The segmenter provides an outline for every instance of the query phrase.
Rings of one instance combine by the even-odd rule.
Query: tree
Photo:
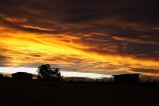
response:
[[[3,80],[4,78],[3,74],[0,74],[0,80]]]
[[[36,72],[38,72],[38,76],[42,79],[49,80],[57,79],[61,79],[61,74],[59,70],[59,68],[52,68],[49,64],[46,64],[42,65],[38,67],[38,71]]]

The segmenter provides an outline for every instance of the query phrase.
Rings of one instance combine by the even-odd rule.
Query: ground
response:
[[[157,84],[124,84],[102,83],[92,83],[84,82],[86,83],[80,82],[63,82],[43,81],[0,81],[0,105],[3,106],[30,106],[34,105],[41,106],[92,106],[90,105],[97,106],[149,106],[159,106],[159,85]]]

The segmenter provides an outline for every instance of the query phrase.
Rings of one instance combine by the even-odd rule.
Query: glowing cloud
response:
[[[122,73],[139,72],[144,74],[148,74],[152,76],[158,76],[159,62],[159,37],[158,18],[159,20],[158,11],[158,1],[152,1],[146,2],[142,0],[140,2],[136,0],[132,1],[128,1],[124,0],[115,2],[111,1],[103,0],[99,2],[87,0],[83,1],[65,0],[60,1],[58,0],[34,0],[34,2],[29,0],[1,0],[0,3],[0,66],[11,67],[36,67],[44,63],[53,64],[65,71],[73,71],[78,72],[80,71],[101,73],[114,74]],[[150,6],[147,4],[153,4]]]
[[[0,43],[1,47],[1,54],[7,57],[8,57],[8,65],[13,67],[24,66],[28,64],[33,64],[30,66],[34,67],[34,65],[39,64],[45,63],[54,64],[58,65],[66,70],[71,71],[77,70],[78,71],[91,71],[95,72],[96,71],[104,73],[118,72],[122,71],[129,72],[131,71],[129,67],[141,67],[139,68],[151,67],[158,68],[159,64],[159,62],[158,61],[146,60],[142,60],[134,58],[129,56],[125,56],[106,54],[101,54],[85,50],[91,48],[91,46],[84,46],[83,44],[77,43],[72,38],[68,39],[69,37],[67,39],[71,41],[66,43],[62,37],[58,38],[58,36],[62,36],[65,37],[66,35],[64,34],[39,34],[15,30],[13,34],[12,31],[8,31],[8,32],[1,30]],[[111,69],[109,65],[114,65],[114,69]],[[73,65],[78,65],[72,69],[67,67],[70,67],[75,66]],[[80,60],[79,63],[73,62],[76,60]],[[65,69],[66,66],[67,68]]]

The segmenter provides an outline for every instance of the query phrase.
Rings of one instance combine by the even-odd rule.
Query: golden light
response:
[[[123,63],[123,67],[125,67],[124,64],[127,64],[132,67],[136,67],[149,68],[147,67],[159,68],[159,63],[158,61],[148,60],[143,60],[137,59],[133,57],[127,56],[121,56],[117,54],[116,55],[106,54],[100,54],[95,52],[87,51],[87,49],[91,48],[91,44],[90,46],[74,42],[78,39],[81,39],[78,37],[74,37],[73,35],[63,34],[45,34],[33,33],[25,31],[21,31],[9,28],[4,27],[0,27],[0,44],[1,54],[9,58],[7,61],[10,66],[18,67],[24,64],[28,64],[45,63],[54,64],[55,61],[50,60],[50,59],[63,56],[64,60],[56,60],[56,63],[60,65],[60,64],[67,65],[71,67],[72,63],[73,60],[67,60],[67,57],[72,57],[72,58],[81,60],[83,62],[88,65],[92,63],[98,62],[102,62],[102,65],[108,66],[107,62],[113,64],[111,65],[121,66]],[[99,70],[103,72],[105,71],[109,71],[109,69],[101,69]],[[94,71],[92,70],[86,70],[89,71]],[[39,55],[37,56],[34,55]]]

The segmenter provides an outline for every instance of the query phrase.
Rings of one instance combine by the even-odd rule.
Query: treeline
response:
[[[10,80],[61,80],[62,76],[61,77],[60,69],[58,68],[52,68],[49,64],[46,64],[39,66],[37,72],[39,74],[35,75],[30,73],[24,72],[18,72],[14,73],[9,76],[6,76],[2,74],[0,74],[0,80],[7,80],[5,79]]]

